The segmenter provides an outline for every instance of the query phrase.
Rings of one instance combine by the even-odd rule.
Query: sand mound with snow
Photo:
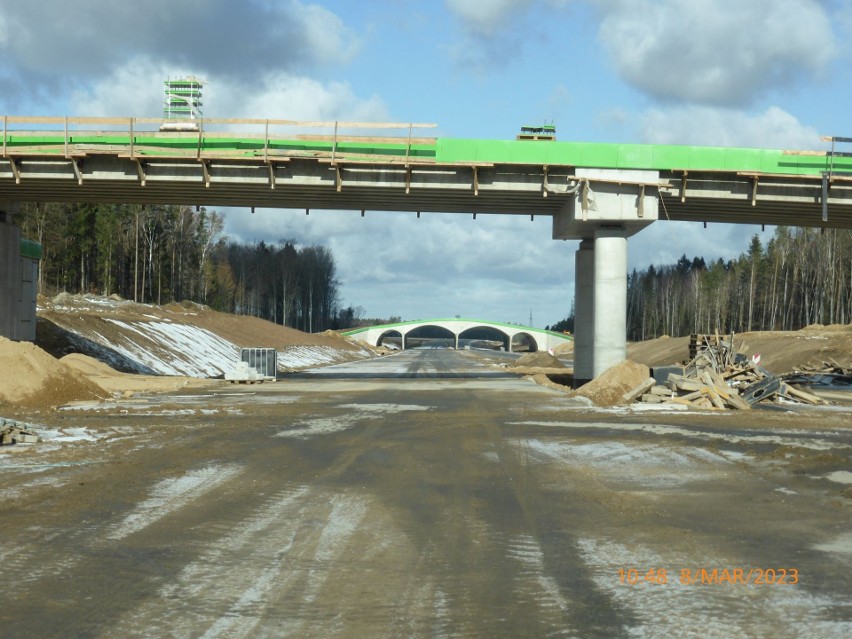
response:
[[[514,362],[513,367],[536,368],[565,368],[564,364],[554,356],[546,352],[541,352],[528,353],[520,357]]]
[[[115,370],[105,363],[87,355],[79,353],[73,353],[62,357],[59,361],[63,364],[77,371],[108,393],[115,395],[122,394],[128,396],[138,392],[167,392],[179,390],[187,387],[198,388],[203,388],[216,384],[212,380],[182,376],[159,376],[143,375],[126,373]]]
[[[0,403],[30,408],[43,408],[59,406],[73,400],[102,399],[105,395],[104,390],[87,379],[80,373],[62,363],[32,343],[26,342],[16,342],[0,337],[0,368],[4,373],[4,382],[0,386]]]
[[[575,394],[588,398],[598,406],[607,407],[622,403],[622,395],[639,385],[650,377],[650,370],[647,366],[628,360],[606,370],[597,378],[577,389]]]

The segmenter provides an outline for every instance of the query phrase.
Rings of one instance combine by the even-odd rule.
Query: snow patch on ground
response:
[[[96,433],[91,431],[84,427],[75,427],[77,428],[53,429],[44,429],[40,428],[35,431],[43,441],[53,443],[64,443],[82,441],[86,441],[93,442],[105,437],[108,434],[103,432]]]
[[[626,545],[603,539],[581,539],[576,543],[581,556],[590,569],[592,581],[600,591],[613,599],[615,608],[624,608],[636,622],[624,629],[627,636],[637,638],[766,636],[840,638],[852,637],[852,622],[837,620],[834,611],[846,603],[841,592],[838,599],[811,594],[798,585],[759,586],[738,584],[687,585],[680,582],[680,570],[706,567],[708,572],[715,568],[735,567],[730,560],[720,557],[696,557],[694,552],[679,552],[675,547],[659,551],[641,544]],[[641,566],[639,583],[633,585],[621,582],[618,570]],[[667,583],[649,583],[642,579],[649,568],[667,570]]]
[[[720,463],[727,463],[724,458],[702,449],[689,447],[675,450],[652,444],[626,444],[614,441],[588,444],[572,444],[561,442],[543,442],[537,439],[527,440],[514,440],[519,444],[525,446],[532,460],[547,461],[556,461],[573,466],[583,465],[606,471],[605,476],[644,486],[676,486],[692,481],[714,477],[712,468]]]
[[[378,417],[383,415],[409,411],[422,411],[429,410],[432,406],[393,404],[348,404],[340,406],[351,411],[347,414],[335,417],[321,417],[298,422],[296,427],[277,432],[275,436],[287,438],[305,438],[317,435],[328,435],[344,431],[352,427],[361,421]]]
[[[328,365],[350,360],[354,352],[346,351],[327,346],[291,346],[278,351],[278,370],[289,370]],[[365,357],[369,357],[370,353],[362,349],[356,354]]]
[[[433,407],[429,406],[404,404],[383,404],[350,404],[342,405],[341,408],[345,408],[371,414],[384,414],[409,411],[427,411]]]
[[[816,550],[829,553],[844,553],[848,554],[852,553],[852,533],[843,533],[832,540],[824,543],[814,545],[813,548]]]
[[[534,600],[538,602],[544,614],[555,609],[563,613],[571,610],[570,602],[566,600],[556,580],[551,576],[546,574],[543,551],[538,542],[533,538],[527,535],[521,535],[509,541],[507,555],[517,561],[523,566],[522,571],[526,582],[537,585],[537,592],[530,593]],[[563,629],[562,635],[568,635],[567,629]]]
[[[110,540],[120,540],[179,510],[195,499],[230,479],[242,470],[237,465],[210,465],[178,477],[165,479],[157,484],[151,489],[149,498],[137,504],[136,508],[119,523],[114,528],[107,536]]]
[[[848,471],[835,471],[823,476],[829,480],[837,483],[848,484],[852,484],[852,472]]]
[[[736,444],[771,444],[825,451],[840,448],[850,448],[850,446],[824,439],[811,438],[815,435],[826,434],[814,431],[794,430],[784,430],[785,435],[760,435],[756,434],[738,435],[729,433],[694,430],[676,426],[643,424],[537,421],[506,422],[510,425],[548,427],[576,430],[609,430],[629,432],[638,432],[661,436],[679,436],[706,441],[720,440]]]
[[[158,374],[167,375],[181,375],[195,377],[216,377],[231,369],[239,358],[239,350],[237,346],[205,329],[193,326],[161,321],[143,322],[126,322],[106,317],[106,321],[113,323],[125,332],[138,335],[138,339],[125,338],[106,345],[129,359],[136,361]]]
[[[301,439],[317,435],[327,435],[341,432],[348,429],[358,422],[359,418],[342,416],[344,417],[324,418],[318,418],[300,422],[301,426],[280,431],[274,436],[285,438],[294,438]]]

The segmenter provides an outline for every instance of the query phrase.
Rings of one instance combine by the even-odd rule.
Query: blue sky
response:
[[[722,145],[776,148],[822,148],[819,135],[849,136],[852,3],[836,0],[397,0],[328,1],[286,0],[148,0],[144,3],[109,0],[0,0],[0,113],[23,115],[159,116],[163,79],[191,73],[206,79],[206,116],[437,123],[439,136],[512,139],[521,123],[554,122],[561,140]],[[410,213],[312,212],[311,216],[289,211],[226,209],[226,232],[244,241],[292,239],[305,244],[330,245],[337,261],[342,303],[363,306],[366,316],[413,319],[457,314],[511,322],[555,323],[571,311],[575,242],[551,241],[549,220],[487,216],[424,215],[419,221]],[[729,258],[739,254],[759,227],[657,223],[629,240],[630,268],[674,262],[681,254]]]

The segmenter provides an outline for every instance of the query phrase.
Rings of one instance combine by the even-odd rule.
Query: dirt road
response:
[[[815,637],[852,637],[851,413],[833,410],[728,414],[639,413],[594,409],[453,351],[409,351],[392,357],[302,374],[264,386],[221,386],[218,391],[135,399],[38,416],[48,443],[0,449],[0,636],[9,637]]]

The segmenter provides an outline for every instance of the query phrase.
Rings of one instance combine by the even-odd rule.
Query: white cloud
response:
[[[198,68],[206,73],[239,77],[278,68],[294,68],[324,64],[346,64],[359,48],[359,40],[334,13],[316,4],[307,4],[297,0],[278,2],[240,2],[238,7],[228,0],[146,0],[144,6],[111,0],[40,0],[36,2],[0,0],[0,14],[14,29],[15,38],[0,39],[0,49],[8,60],[20,67],[22,73],[58,80],[71,74],[107,73],[144,53],[170,63]]]
[[[359,98],[350,85],[344,82],[323,83],[310,78],[280,71],[268,73],[252,84],[224,79],[211,81],[208,100],[210,107],[205,113],[211,117],[273,118],[303,120],[336,120],[381,121],[387,119],[387,109],[380,97]]]
[[[179,69],[154,60],[146,56],[141,56],[132,60],[127,64],[115,67],[109,74],[89,83],[84,87],[78,87],[72,94],[70,100],[72,115],[77,114],[94,117],[158,117],[162,115],[163,92],[163,81],[170,77],[176,77],[183,75]]]
[[[754,114],[732,109],[694,106],[664,109],[651,109],[640,118],[641,135],[644,142],[658,144],[680,144],[764,148],[805,149],[822,148],[820,133],[810,126],[800,123],[797,118],[774,105],[761,113]]]
[[[226,210],[226,232],[243,241],[277,241],[288,238],[305,245],[320,244],[330,247],[335,259],[343,303],[363,306],[369,316],[387,317],[395,314],[410,319],[450,315],[474,315],[500,321],[527,322],[532,308],[537,327],[557,322],[569,313],[573,296],[573,253],[576,243],[552,241],[550,218],[537,218],[482,215],[473,220],[471,216],[448,214],[423,214],[419,220],[413,212],[366,212],[364,219],[356,212],[312,211],[308,217],[302,211],[258,210],[253,215],[243,210]]]
[[[513,16],[524,12],[531,5],[533,0],[445,0],[447,6],[462,22],[468,30],[480,36],[487,37],[492,37],[499,31],[510,24]]]
[[[458,40],[442,47],[459,70],[483,75],[517,62],[521,59],[526,39],[530,39],[529,27],[526,23],[530,8],[541,0],[445,0],[447,7],[458,19],[464,33]]]
[[[599,35],[601,41],[612,57],[618,72],[625,81],[655,98],[681,100],[713,105],[743,105],[775,88],[790,86],[806,76],[823,73],[838,51],[837,40],[825,7],[817,0],[634,0],[594,0],[603,14]]]
[[[348,83],[334,82],[324,84],[318,81],[283,71],[267,73],[252,83],[223,76],[205,76],[204,117],[292,119],[297,120],[340,120],[379,121],[387,119],[387,110],[382,100],[375,96],[364,99],[357,96]],[[177,77],[185,74],[186,70],[147,57],[141,56],[90,83],[86,88],[79,88],[71,96],[71,112],[97,117],[116,116],[159,117],[162,113],[162,81],[169,77]]]
[[[336,14],[316,4],[306,5],[295,0],[291,0],[290,4],[292,17],[297,24],[305,39],[308,48],[315,59],[323,63],[338,63],[350,61],[360,48],[360,43],[352,32]]]

